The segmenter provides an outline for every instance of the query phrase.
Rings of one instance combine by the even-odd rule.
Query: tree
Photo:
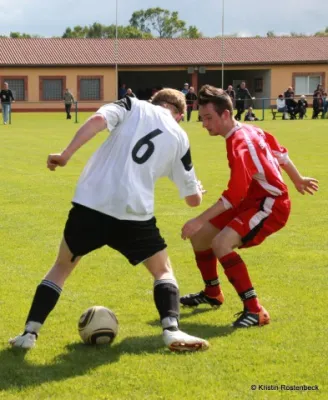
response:
[[[76,26],[72,29],[68,27],[62,36],[62,38],[85,38],[87,33],[87,27],[83,27],[79,25]]]
[[[203,36],[201,32],[200,32],[196,26],[189,26],[189,27],[185,32],[181,34],[181,37],[193,39],[202,38]]]
[[[113,25],[106,26],[96,22],[89,26],[76,26],[72,29],[68,27],[65,31],[62,37],[65,38],[116,38],[116,26],[112,24]],[[153,36],[151,34],[142,32],[137,29],[130,26],[118,26],[118,38],[148,38]]]
[[[324,30],[316,32],[315,35],[316,36],[328,36],[328,25]]]
[[[157,34],[161,38],[188,37],[193,38],[202,36],[202,35],[195,26],[186,27],[186,22],[179,19],[178,11],[173,12],[157,7],[144,10],[135,11],[132,16],[129,22],[131,26],[143,32]]]
[[[271,37],[276,37],[276,33],[275,35],[274,31],[268,31],[267,33],[267,37],[273,38]]]

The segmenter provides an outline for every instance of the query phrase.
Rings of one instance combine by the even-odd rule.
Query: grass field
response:
[[[234,331],[230,327],[235,313],[241,310],[241,302],[220,269],[226,301],[219,311],[209,311],[204,307],[195,312],[181,310],[181,328],[189,333],[206,338],[212,343],[209,351],[197,354],[173,354],[164,348],[157,314],[152,298],[152,279],[143,266],[133,268],[118,254],[106,247],[84,258],[65,286],[59,303],[45,324],[35,349],[27,353],[8,349],[7,340],[21,331],[36,287],[54,261],[76,182],[86,160],[106,137],[105,131],[77,153],[66,168],[51,173],[45,168],[48,153],[60,151],[72,137],[78,125],[63,119],[64,114],[32,114],[14,114],[12,126],[0,126],[0,266],[1,270],[0,289],[0,399],[93,399],[164,399],[267,399],[300,397],[301,392],[252,390],[250,385],[318,385],[320,391],[303,393],[305,397],[327,399],[327,269],[328,191],[326,180],[328,165],[328,120],[280,121],[264,121],[257,124],[273,133],[289,150],[291,156],[304,175],[313,176],[320,180],[320,191],[313,197],[299,195],[291,185],[292,213],[286,228],[270,238],[262,245],[242,252],[260,299],[272,316],[272,324],[264,328]],[[197,173],[208,192],[199,210],[187,208],[179,198],[176,188],[166,179],[157,184],[156,214],[162,234],[165,238],[182,294],[202,289],[202,283],[194,262],[190,244],[179,239],[180,229],[184,222],[216,201],[226,184],[228,172],[224,140],[210,137],[197,121],[183,125],[189,134]],[[89,347],[81,344],[77,330],[77,322],[84,309],[97,304],[106,306],[115,311],[120,323],[120,332],[112,347]],[[84,121],[88,114],[80,114],[79,121]]]

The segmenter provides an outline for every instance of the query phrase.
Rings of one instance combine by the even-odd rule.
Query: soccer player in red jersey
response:
[[[241,124],[234,119],[231,99],[223,90],[205,84],[199,92],[199,111],[204,126],[211,136],[221,136],[226,140],[227,156],[231,172],[228,187],[214,205],[197,217],[187,222],[182,229],[182,238],[191,240],[197,264],[205,284],[205,289],[201,292],[187,295],[180,298],[180,302],[186,306],[197,306],[203,302],[217,308],[223,303],[224,297],[220,285],[217,269],[217,258],[221,264],[227,277],[242,300],[244,309],[233,324],[234,327],[239,328],[264,325],[270,322],[270,315],[259,302],[245,264],[241,257],[235,252],[236,248],[245,248],[259,245],[265,238],[283,228],[288,219],[290,211],[290,201],[287,187],[282,178],[280,167],[285,171],[299,192],[312,194],[318,190],[318,182],[315,178],[302,177],[289,157],[286,149],[270,134],[252,125]]]

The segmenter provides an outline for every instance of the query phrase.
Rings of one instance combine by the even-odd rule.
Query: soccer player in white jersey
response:
[[[206,350],[209,345],[207,341],[184,333],[179,328],[179,290],[167,254],[165,241],[161,236],[153,214],[154,206],[154,186],[157,179],[164,176],[169,177],[177,186],[181,196],[189,206],[194,207],[200,205],[202,198],[202,189],[196,177],[191,158],[188,137],[178,123],[186,110],[185,95],[173,89],[163,89],[154,96],[151,103],[127,97],[114,103],[103,106],[78,130],[74,138],[62,153],[48,155],[47,167],[53,172],[58,166],[64,167],[76,151],[99,132],[107,128],[111,133],[109,137],[89,160],[79,180],[73,200],[73,206],[69,213],[58,255],[55,263],[37,288],[26,322],[24,332],[10,341],[11,346],[29,349],[34,346],[41,327],[59,299],[65,281],[83,256],[105,245],[119,251],[133,266],[143,262],[154,278],[154,300],[160,316],[165,344],[173,351],[189,351]]]
[[[235,252],[235,248],[247,248],[261,244],[265,238],[283,228],[288,219],[290,211],[290,201],[287,187],[282,178],[280,167],[285,171],[301,194],[312,194],[318,190],[318,180],[301,176],[289,157],[286,149],[270,134],[255,126],[238,123],[233,117],[233,109],[231,98],[221,89],[206,85],[201,88],[198,98],[203,125],[211,136],[222,136],[225,140],[229,165],[231,172],[227,188],[216,203],[199,216],[187,222],[182,229],[182,238],[191,240],[197,264],[205,284],[205,289],[200,292],[183,296],[180,301],[185,306],[197,306],[202,303],[217,307],[223,303],[224,297],[220,286],[217,268],[217,258],[221,264],[228,279],[235,289],[243,303],[244,309],[232,325],[237,328],[266,325],[270,320],[269,314],[259,302],[245,264],[241,257]]]

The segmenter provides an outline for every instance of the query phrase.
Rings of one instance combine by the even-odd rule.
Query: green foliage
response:
[[[1,126],[0,167],[1,200],[0,204],[1,280],[0,400],[176,400],[189,399],[224,400],[301,399],[327,399],[327,336],[326,329],[328,253],[327,248],[328,217],[327,152],[328,145],[327,120],[271,121],[271,115],[267,115],[267,120],[256,124],[275,135],[282,144],[288,148],[290,155],[302,172],[318,178],[323,185],[314,197],[299,195],[285,176],[292,198],[292,212],[286,227],[257,247],[240,251],[261,301],[271,314],[272,323],[266,327],[233,331],[230,326],[236,312],[241,311],[241,302],[220,267],[219,272],[226,299],[225,304],[217,311],[208,310],[205,305],[196,311],[182,309],[180,325],[185,332],[207,338],[212,346],[207,352],[187,355],[172,354],[163,346],[157,312],[153,303],[152,278],[143,266],[131,267],[119,253],[104,247],[83,258],[65,285],[60,300],[41,331],[36,348],[29,352],[9,350],[6,339],[22,331],[35,289],[54,261],[76,183],[86,161],[108,136],[102,132],[77,152],[66,167],[53,172],[46,169],[47,154],[62,150],[80,125],[67,121],[63,113],[13,113],[12,125]],[[182,295],[200,290],[203,284],[196,266],[190,244],[180,239],[180,228],[186,220],[195,216],[216,201],[224,189],[229,176],[225,141],[219,137],[210,137],[195,119],[198,113],[194,112],[194,121],[181,124],[190,137],[194,166],[207,192],[199,209],[189,209],[179,197],[178,191],[168,179],[161,179],[156,186],[156,215],[161,232],[168,244],[168,250]],[[81,343],[77,330],[77,321],[83,310],[96,303],[114,309],[120,324],[119,334],[112,346],[86,346]],[[318,385],[320,390],[314,393],[249,390],[252,384]],[[91,114],[81,113],[78,120],[83,121]]]
[[[328,36],[328,26],[323,30],[315,33],[315,36]]]
[[[32,34],[33,35],[29,34],[16,32],[10,32],[10,33],[9,37],[12,38],[39,38],[42,36],[38,35]]]
[[[179,19],[178,11],[172,12],[168,10],[158,7],[154,8],[151,8],[144,10],[135,11],[129,21],[131,26],[138,29],[143,32],[154,34],[160,38],[171,38],[178,37],[197,38],[202,37],[202,35],[195,26],[187,27],[185,21]]]
[[[116,38],[116,25],[113,24],[108,26],[96,22],[89,26],[76,26],[72,29],[67,27],[62,37],[65,38]],[[136,28],[129,26],[117,26],[118,34],[118,38],[149,38],[153,36],[149,33],[146,33],[141,31]]]
[[[271,30],[272,31],[268,31],[266,35],[268,37],[272,37],[270,38],[275,37],[276,37],[276,36],[275,32]]]

